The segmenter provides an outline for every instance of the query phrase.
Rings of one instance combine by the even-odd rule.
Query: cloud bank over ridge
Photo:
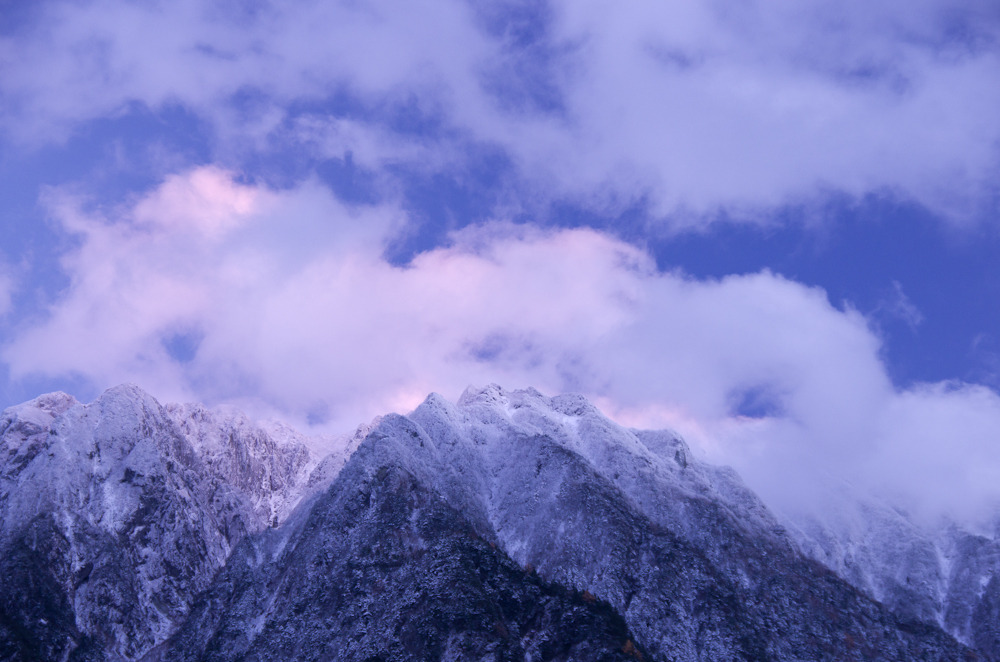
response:
[[[406,266],[394,265],[382,256],[383,241],[404,221],[394,206],[348,208],[315,182],[283,191],[239,182],[223,169],[203,167],[170,177],[157,189],[106,216],[87,211],[82,200],[51,193],[51,214],[78,243],[62,257],[71,285],[39,321],[24,325],[0,355],[15,376],[78,374],[99,384],[138,381],[165,398],[239,402],[253,410],[343,431],[389,409],[408,411],[433,389],[454,398],[470,383],[499,382],[511,387],[533,386],[549,392],[578,391],[589,395],[624,423],[678,428],[714,459],[734,462],[773,502],[800,500],[815,475],[828,474],[893,492],[915,508],[979,515],[982,504],[1000,502],[1000,464],[994,449],[1000,422],[1000,397],[984,387],[938,384],[901,391],[892,385],[879,356],[880,342],[863,315],[831,304],[824,293],[768,272],[699,281],[678,272],[659,272],[647,252],[590,229],[546,230],[497,222],[457,232],[449,245],[422,253]]]
[[[895,280],[869,317],[818,288],[755,266],[700,280],[662,262],[648,246],[675,233],[706,233],[721,225],[837,224],[819,211],[830,200],[897,199],[958,233],[996,225],[1000,208],[1000,8],[986,2],[703,2],[645,3],[422,0],[342,2],[52,0],[0,15],[0,202],[32,181],[32,213],[13,210],[0,254],[0,377],[13,384],[82,384],[85,391],[133,380],[162,398],[240,403],[256,412],[341,431],[388,410],[407,410],[433,389],[454,398],[470,382],[583,392],[624,423],[678,428],[714,459],[734,463],[775,502],[800,502],[823,472],[882,490],[932,514],[946,510],[973,517],[1000,498],[1000,397],[988,387],[960,382],[893,384],[884,361],[886,335],[878,328],[897,320],[911,331],[934,322],[908,283]]]

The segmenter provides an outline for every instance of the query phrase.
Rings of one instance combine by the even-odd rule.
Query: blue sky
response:
[[[134,381],[162,399],[228,403],[319,430],[346,430],[387,410],[408,410],[432,389],[455,398],[468,383],[583,392],[626,424],[677,427],[710,458],[733,463],[774,500],[798,493],[777,477],[809,466],[907,498],[916,507],[974,512],[1000,497],[1000,231],[1000,9],[995,3],[946,0],[746,3],[727,0],[673,3],[389,1],[35,2],[5,1],[0,14],[0,406],[60,388],[86,400],[120,381]]]

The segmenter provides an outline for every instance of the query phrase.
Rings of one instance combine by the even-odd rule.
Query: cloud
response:
[[[898,502],[911,505],[917,515],[934,516],[942,512],[956,512],[965,517],[991,521],[1000,502],[1000,463],[998,459],[998,426],[1000,422],[1000,396],[994,391],[981,386],[956,383],[939,383],[919,386],[894,397],[882,414],[875,437],[878,441],[864,475],[866,482],[880,485],[883,491]]]
[[[915,330],[924,320],[923,314],[913,303],[903,290],[901,284],[897,281],[892,281],[892,287],[882,298],[872,312],[872,316],[898,320],[906,324],[911,330]]]
[[[255,127],[271,113],[282,115],[282,103],[323,99],[345,87],[362,102],[382,103],[388,97],[415,94],[432,103],[434,88],[454,90],[473,83],[466,65],[484,55],[485,42],[477,38],[464,2],[332,3],[305,0],[294,7],[265,2],[243,12],[238,3],[181,1],[167,5],[94,0],[80,3],[48,2],[39,10],[35,24],[1,42],[10,75],[5,77],[4,91],[19,102],[7,108],[6,122],[34,133],[55,129],[71,129],[75,123],[119,113],[134,101],[153,108],[178,103],[215,119],[236,120],[246,128]],[[230,106],[238,96],[263,103],[263,112],[249,112],[243,117]]]
[[[157,230],[166,230],[170,234],[196,234],[213,240],[221,239],[236,228],[250,216],[267,206],[267,194],[258,189],[235,183],[228,173],[216,167],[209,166],[194,170],[185,176],[171,175],[159,188],[139,202],[132,211],[132,219],[137,226],[151,226]]]
[[[181,371],[197,367],[177,365],[170,355],[170,343],[179,336],[204,336],[209,343],[216,337],[208,333],[230,313],[243,317],[256,311],[256,296],[272,292],[318,254],[330,259],[346,246],[353,250],[367,248],[377,254],[380,238],[399,221],[389,210],[376,217],[344,208],[316,183],[307,183],[289,195],[234,182],[230,174],[212,166],[169,177],[159,188],[108,217],[83,210],[93,205],[57,190],[46,197],[52,215],[80,245],[62,257],[62,266],[71,281],[66,295],[53,307],[46,323],[21,334],[5,355],[13,374],[82,374],[100,385],[135,380],[174,398],[193,393]],[[230,358],[238,357],[235,345]]]
[[[944,508],[971,517],[982,504],[1000,499],[996,439],[1000,430],[1000,398],[987,388],[933,383],[900,392],[891,383],[879,358],[879,339],[859,312],[832,306],[824,293],[768,272],[705,281],[658,270],[646,252],[588,229],[553,231],[498,222],[453,233],[450,245],[422,253],[404,267],[383,260],[382,246],[406,221],[395,206],[346,207],[314,182],[284,191],[239,182],[226,170],[201,168],[171,176],[146,196],[103,216],[85,212],[86,203],[55,191],[48,197],[52,215],[76,240],[62,258],[71,285],[39,321],[22,325],[0,352],[15,380],[33,375],[85,377],[98,388],[129,380],[140,382],[161,398],[235,402],[303,424],[307,419],[341,431],[388,410],[409,410],[432,389],[454,398],[470,383],[584,392],[625,423],[677,427],[713,459],[733,462],[773,504],[794,505],[818,475],[833,475],[877,488],[936,513]]]
[[[457,161],[470,145],[487,144],[502,150],[516,167],[522,202],[534,200],[540,210],[555,199],[610,212],[641,203],[672,224],[703,223],[725,209],[731,218],[756,219],[776,206],[805,204],[832,191],[857,196],[888,192],[917,202],[955,222],[994,218],[1000,157],[1000,86],[1000,12],[990,6],[945,0],[913,2],[772,2],[765,5],[721,1],[630,4],[557,0],[533,7],[513,0],[493,2],[478,9],[459,1],[345,3],[308,0],[290,5],[193,2],[133,3],[94,0],[80,3],[49,2],[39,9],[37,23],[0,40],[5,107],[0,122],[8,135],[31,142],[67,134],[84,122],[127,112],[133,103],[154,109],[182,105],[215,126],[217,151],[228,156],[282,146],[335,157],[349,151],[379,168],[399,161],[429,170]]]
[[[12,308],[15,285],[14,279],[7,271],[2,263],[0,263],[0,318],[3,318]]]
[[[998,101],[992,93],[980,98],[981,83],[1000,66],[996,50],[945,56],[928,46],[939,37],[934,14],[947,8],[943,3],[925,8],[926,20],[911,19],[902,5],[888,11],[867,9],[853,2],[839,8],[832,3],[768,3],[766,8],[722,2],[620,7],[607,3],[561,3],[563,17],[555,29],[563,42],[580,43],[578,75],[564,87],[577,130],[573,136],[559,135],[556,140],[587,138],[557,145],[541,157],[569,169],[572,159],[587,165],[588,170],[568,169],[581,191],[606,185],[612,173],[647,184],[661,213],[687,209],[698,213],[722,206],[744,213],[807,198],[826,187],[858,195],[882,189],[897,190],[949,217],[969,216],[989,191],[998,163],[996,139],[1000,125],[988,108]],[[996,15],[983,29],[996,37]]]

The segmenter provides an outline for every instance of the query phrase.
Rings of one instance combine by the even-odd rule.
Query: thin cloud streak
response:
[[[13,294],[16,286],[14,278],[7,271],[2,263],[0,263],[0,320],[12,309],[13,299]]]

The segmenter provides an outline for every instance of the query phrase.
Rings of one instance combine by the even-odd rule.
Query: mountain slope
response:
[[[902,619],[802,553],[783,528],[733,471],[699,463],[680,439],[668,432],[635,432],[614,424],[578,395],[547,398],[532,390],[508,392],[494,386],[468,390],[455,405],[434,394],[408,416],[387,415],[361,431],[346,466],[339,455],[317,462],[300,439],[287,430],[257,427],[237,415],[190,406],[162,406],[133,386],[113,389],[88,406],[56,393],[4,412],[0,429],[0,659],[147,660],[402,660],[431,659],[676,660],[982,660],[932,624]]]
[[[518,643],[508,648],[489,638],[486,595],[517,595],[522,589],[498,589],[494,583],[512,581],[517,567],[532,568],[542,580],[588,592],[618,613],[651,660],[956,660],[977,658],[935,627],[903,622],[823,567],[801,556],[758,500],[730,472],[693,462],[681,440],[668,434],[637,434],[614,425],[579,397],[545,398],[533,391],[508,392],[494,387],[466,393],[456,407],[434,395],[408,417],[388,415],[370,432],[324,496],[280,528],[249,539],[192,613],[192,619],[157,654],[163,659],[272,659],[266,651],[293,650],[303,659],[370,659],[463,659],[472,654],[522,659],[525,633],[535,632],[522,614],[503,618],[503,628]],[[514,561],[500,580],[496,563],[481,556],[487,548]],[[403,636],[405,623],[422,623],[419,637]],[[572,637],[549,619],[549,637]],[[388,476],[400,488],[377,492]],[[471,647],[460,654],[448,646],[461,640]],[[480,540],[475,546],[442,541]],[[462,614],[478,623],[470,630]]]
[[[946,520],[931,525],[914,520],[910,515],[872,497],[854,494],[845,489],[829,498],[830,508],[823,518],[801,515],[789,519],[789,529],[800,546],[807,554],[831,568],[850,582],[905,617],[937,624],[963,642],[1000,660],[1000,535],[1000,524],[989,530],[971,531]]]
[[[612,609],[545,582],[513,563],[499,548],[479,536],[462,515],[398,463],[368,463],[371,443],[360,448],[332,487],[298,520],[245,542],[196,607],[181,632],[148,658],[158,660],[465,660],[470,659],[627,660],[631,637],[622,619]]]
[[[960,649],[928,627],[908,626],[828,571],[801,556],[776,521],[732,471],[695,463],[682,441],[668,433],[636,433],[617,426],[577,395],[545,398],[533,390],[510,392],[493,387],[466,393],[456,407],[433,395],[409,417],[415,428],[405,434],[427,435],[422,444],[410,444],[408,452],[440,478],[441,491],[489,524],[487,531],[517,562],[534,565],[542,576],[587,590],[603,598],[622,613],[638,638],[652,653],[664,659],[951,659]]]
[[[199,429],[211,417],[204,411],[194,418],[176,417],[139,389],[127,386],[109,390],[91,405],[82,405],[64,394],[53,394],[5,411],[0,422],[0,577],[0,653],[14,659],[60,659],[70,654],[135,658],[170,633],[185,616],[194,596],[206,588],[239,539],[268,525],[295,498],[313,462],[305,446],[288,439],[278,445],[240,419],[214,425],[213,444],[185,432]]]

